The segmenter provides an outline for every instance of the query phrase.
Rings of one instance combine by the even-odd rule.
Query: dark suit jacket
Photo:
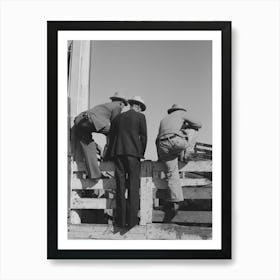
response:
[[[132,110],[119,114],[112,122],[110,132],[109,134],[110,138],[109,144],[108,155],[110,158],[114,157],[118,155],[127,155],[134,156],[140,158],[144,158],[144,154],[146,149],[147,140],[147,136],[146,119],[144,114]]]

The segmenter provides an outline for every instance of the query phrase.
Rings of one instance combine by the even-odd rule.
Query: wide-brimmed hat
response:
[[[136,104],[140,105],[142,111],[145,111],[146,110],[146,106],[144,102],[140,96],[135,96],[130,99],[128,99],[128,102],[131,106],[132,104]]]
[[[168,114],[169,114],[175,111],[179,110],[188,111],[184,108],[183,107],[183,106],[177,104],[173,104],[171,108],[167,110]]]
[[[128,105],[127,99],[122,95],[118,93],[120,92],[115,92],[115,94],[111,97],[109,98],[113,101],[120,101],[124,102],[125,105]]]

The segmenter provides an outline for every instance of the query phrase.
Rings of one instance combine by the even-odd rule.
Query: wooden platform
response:
[[[88,239],[111,240],[121,240],[125,239],[136,240],[201,240],[207,240],[212,239],[212,227],[184,226],[173,224],[149,224],[142,226],[136,226],[128,231],[124,229],[112,226],[113,225],[89,224],[80,224],[78,225],[69,225],[68,230],[68,239]]]

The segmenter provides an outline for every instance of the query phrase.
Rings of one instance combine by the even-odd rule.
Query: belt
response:
[[[167,140],[172,139],[178,136],[178,135],[175,134],[169,137],[164,138],[160,138],[159,141],[163,141]]]

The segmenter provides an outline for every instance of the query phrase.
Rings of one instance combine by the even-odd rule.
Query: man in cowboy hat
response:
[[[74,160],[79,161],[84,159],[86,164],[87,170],[87,178],[94,179],[103,178],[101,173],[98,165],[97,154],[96,150],[97,146],[92,137],[93,132],[101,133],[105,135],[109,134],[110,126],[112,121],[116,116],[120,114],[124,106],[128,105],[127,100],[117,92],[110,98],[112,102],[101,104],[81,113],[76,117],[74,121],[74,125],[71,130],[71,147],[72,153]],[[78,151],[81,150],[81,153]]]
[[[121,227],[126,227],[131,228],[138,224],[139,197],[140,179],[140,159],[144,157],[147,141],[147,132],[145,115],[141,113],[146,109],[145,103],[139,95],[127,100],[130,105],[130,110],[119,115],[112,122],[110,133],[109,156],[115,161],[115,174],[117,186],[116,199],[116,224]],[[128,190],[128,197],[126,201],[125,197],[126,187]]]
[[[182,106],[175,104],[167,111],[168,115],[161,121],[156,142],[158,157],[164,164],[166,176],[170,193],[170,196],[168,200],[170,208],[176,212],[179,208],[179,203],[184,200],[182,189],[180,182],[178,166],[178,157],[182,151],[186,150],[193,146],[193,140],[197,131],[201,128],[201,124],[190,116]],[[187,135],[189,139],[186,139]]]

